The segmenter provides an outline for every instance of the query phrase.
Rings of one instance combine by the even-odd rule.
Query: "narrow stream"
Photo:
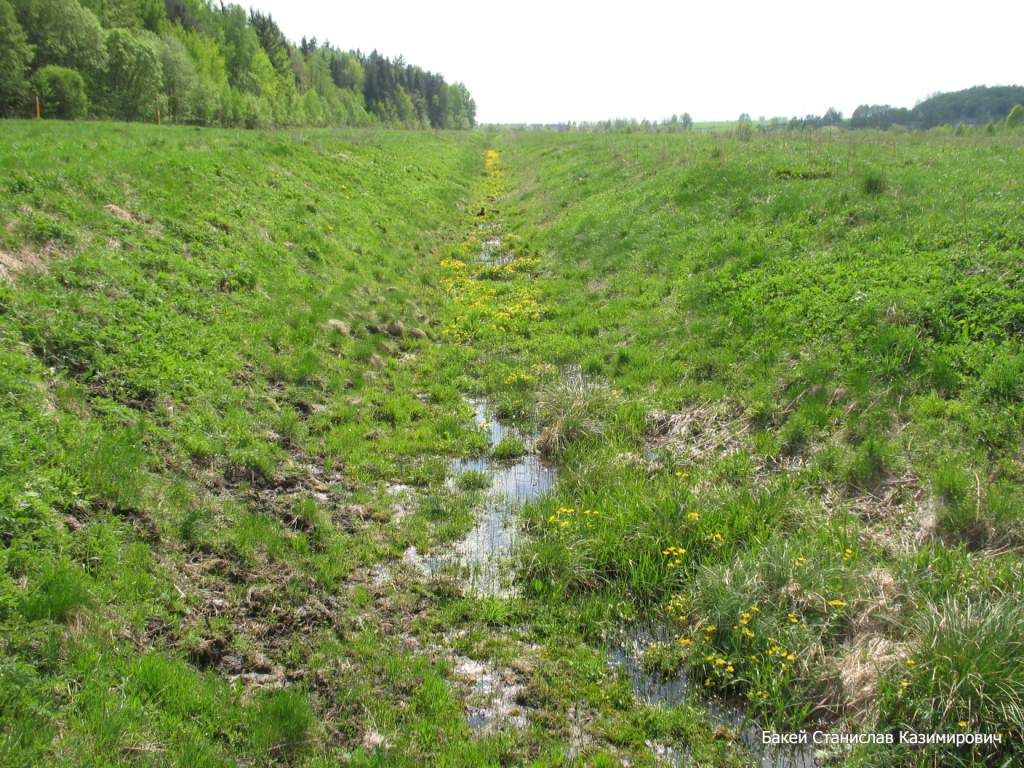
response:
[[[456,565],[466,585],[478,596],[509,597],[515,594],[511,564],[518,528],[518,514],[526,504],[540,498],[553,487],[557,479],[557,468],[543,461],[536,451],[536,435],[500,422],[488,400],[469,399],[476,424],[487,434],[491,450],[510,437],[521,440],[527,452],[515,459],[501,460],[490,455],[452,460],[450,467],[453,485],[466,472],[482,473],[490,481],[480,513],[472,530],[450,550],[423,559],[423,565],[430,574]],[[666,627],[623,627],[607,646],[611,662],[628,672],[635,698],[653,706],[673,706],[684,702],[690,694],[689,681],[684,669],[666,679],[645,669],[642,661],[644,649],[652,642],[675,641]],[[704,700],[711,721],[735,730],[752,755],[754,763],[762,768],[818,768],[812,749],[775,748],[761,744],[761,730],[738,706]],[[500,264],[506,256],[499,233],[492,231],[484,242],[479,257],[483,264]],[[684,756],[672,748],[656,745],[660,758],[672,764],[682,764]]]

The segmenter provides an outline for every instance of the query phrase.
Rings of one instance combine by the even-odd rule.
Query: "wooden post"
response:
[[[41,107],[40,100],[38,94],[35,97],[35,116],[36,120],[41,120]]]
[[[156,119],[158,126],[161,124],[161,114],[159,109],[157,109],[156,112]]]

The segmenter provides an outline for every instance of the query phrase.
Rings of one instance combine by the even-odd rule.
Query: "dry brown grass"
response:
[[[38,248],[23,247],[16,254],[0,250],[0,279],[13,281],[17,275],[33,272],[45,271],[49,262],[59,255],[60,250],[56,243],[49,242]]]
[[[649,444],[652,449],[664,449],[679,457],[696,463],[709,458],[719,458],[736,453],[745,445],[748,425],[742,417],[738,417],[729,403],[717,403],[696,405],[682,412],[674,413],[657,410],[649,413],[647,420],[650,437]]]

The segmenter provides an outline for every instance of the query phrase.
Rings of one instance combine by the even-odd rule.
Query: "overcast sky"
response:
[[[443,74],[448,81],[463,81],[476,100],[480,122],[552,122],[627,117],[659,119],[687,111],[697,120],[735,119],[742,111],[757,117],[821,114],[831,105],[848,115],[861,102],[910,106],[928,94],[982,84],[1024,84],[1024,0],[929,0],[782,1],[708,0],[701,2],[579,2],[575,0],[452,0],[327,2],[310,0],[251,0],[251,6],[270,13],[291,40],[314,36],[344,49],[374,50]]]

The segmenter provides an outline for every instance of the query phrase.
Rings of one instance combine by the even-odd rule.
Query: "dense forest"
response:
[[[475,103],[463,84],[447,84],[442,76],[379,54],[342,51],[325,42],[305,38],[297,45],[288,40],[270,16],[235,5],[215,5],[209,0],[0,0],[0,116],[31,116],[38,95],[44,117],[70,118],[91,117],[130,120],[154,120],[159,109],[162,119],[189,124],[256,127],[312,125],[388,125],[415,128],[471,128],[475,123]]]

